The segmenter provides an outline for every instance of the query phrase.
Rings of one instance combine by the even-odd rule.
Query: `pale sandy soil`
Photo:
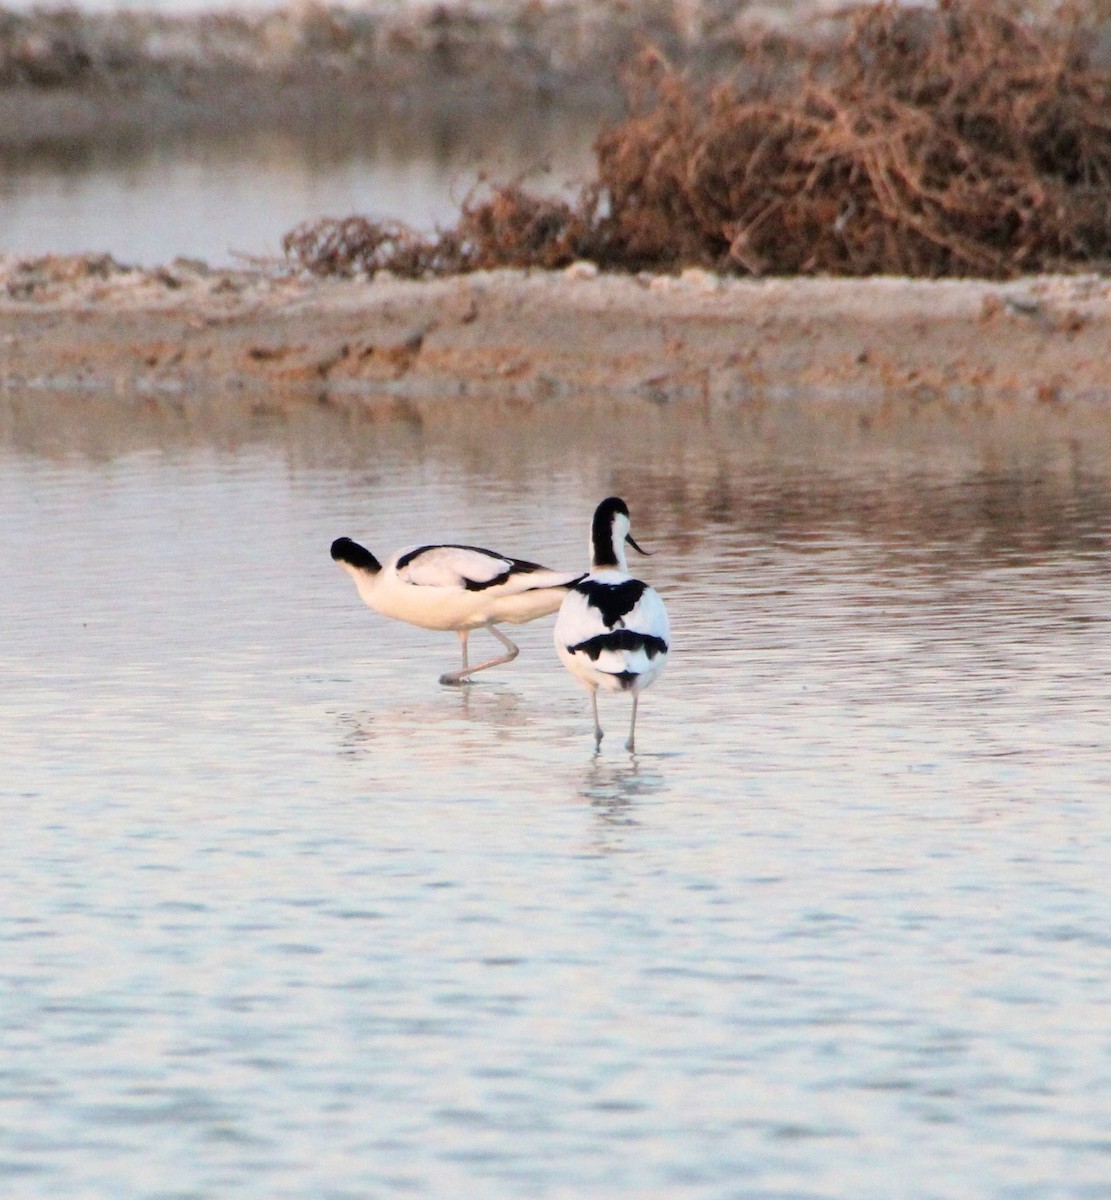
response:
[[[592,409],[668,409],[695,418],[734,416],[759,423],[802,411],[834,428],[937,427],[974,432],[1001,423],[1028,439],[1079,439],[1088,447],[1111,440],[1111,280],[1098,277],[1042,277],[1010,282],[797,279],[725,280],[698,270],[676,277],[607,277],[582,264],[555,274],[504,271],[421,283],[391,279],[326,281],[259,271],[215,271],[184,261],[153,272],[121,269],[108,261],[88,258],[0,262],[0,386],[162,398],[233,394],[275,411],[308,403],[347,406],[373,418],[438,422],[508,409],[561,415]]]

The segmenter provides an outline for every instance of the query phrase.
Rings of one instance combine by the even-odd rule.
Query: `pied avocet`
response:
[[[668,616],[661,597],[645,583],[629,576],[624,547],[626,542],[644,554],[630,534],[629,510],[622,499],[610,496],[597,507],[592,523],[590,545],[590,573],[573,583],[561,605],[554,631],[555,646],[564,665],[591,693],[596,746],[604,736],[598,720],[597,691],[632,691],[632,717],[626,749],[634,751],[638,694],[660,675],[668,658],[670,635]]]
[[[462,669],[441,675],[441,684],[458,684],[476,673],[515,659],[520,649],[496,628],[497,623],[524,623],[557,611],[570,585],[583,576],[579,573],[564,573],[478,547],[451,544],[423,545],[400,550],[383,564],[368,550],[346,536],[333,542],[330,556],[353,577],[362,600],[380,614],[428,629],[458,632],[462,646]],[[506,653],[475,666],[468,666],[468,636],[472,629],[486,628],[506,647]]]

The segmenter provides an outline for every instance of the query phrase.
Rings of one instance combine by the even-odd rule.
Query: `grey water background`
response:
[[[263,416],[225,397],[208,408],[12,393],[0,397],[0,829],[0,1192],[7,1197],[603,1196],[608,1197],[1101,1197],[1111,1195],[1111,825],[1107,745],[1109,462],[1092,446],[782,439],[673,419],[662,409],[555,428],[538,416],[437,430],[315,409]],[[389,622],[365,609],[326,551],[334,535],[351,534],[381,553],[423,538],[467,539],[568,568],[582,562],[592,505],[613,491],[629,500],[636,537],[656,555],[637,564],[670,606],[674,660],[642,703],[636,757],[621,749],[628,708],[615,699],[601,710],[610,735],[594,755],[588,701],[556,662],[548,621],[519,629],[522,657],[467,689],[440,688],[436,676],[457,659],[456,639]]]
[[[0,182],[0,254],[27,256],[67,253],[110,253],[121,263],[152,267],[183,256],[225,267],[252,257],[281,258],[283,235],[304,221],[355,214],[404,222],[424,232],[456,223],[461,203],[484,179],[499,182],[525,176],[530,187],[547,194],[569,194],[592,173],[592,146],[599,124],[580,113],[530,111],[510,114],[502,121],[354,122],[304,129],[245,129],[239,132],[103,143],[44,145],[5,154]]]

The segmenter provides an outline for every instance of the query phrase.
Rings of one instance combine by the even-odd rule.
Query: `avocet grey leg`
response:
[[[632,752],[635,750],[635,728],[637,713],[638,699],[638,695],[634,692],[632,699],[632,710],[630,731],[626,746],[627,751]]]
[[[458,672],[442,675],[440,679],[441,684],[451,685],[463,682],[466,678],[486,669],[511,661],[519,655],[519,647],[492,625],[483,626],[506,647],[507,653],[472,667],[465,666]],[[461,632],[461,638],[466,636]]]

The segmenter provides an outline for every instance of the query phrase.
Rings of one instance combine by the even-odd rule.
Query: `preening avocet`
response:
[[[629,510],[622,499],[610,496],[597,507],[592,524],[590,546],[590,572],[572,585],[561,605],[554,631],[555,646],[564,665],[591,693],[596,745],[604,736],[598,720],[597,691],[632,691],[632,717],[626,749],[635,750],[635,728],[639,693],[660,675],[668,657],[670,637],[669,620],[662,599],[650,586],[629,576],[624,547],[626,542],[645,555],[630,534]]]
[[[462,646],[462,669],[441,675],[441,684],[457,684],[476,673],[515,659],[520,649],[496,628],[497,622],[524,623],[557,611],[570,585],[582,574],[564,573],[478,547],[448,544],[416,546],[400,550],[382,565],[369,550],[345,536],[333,542],[330,556],[353,577],[363,602],[381,614],[428,629],[458,632]],[[474,666],[468,666],[468,635],[472,630],[486,628],[505,648],[507,653]]]

